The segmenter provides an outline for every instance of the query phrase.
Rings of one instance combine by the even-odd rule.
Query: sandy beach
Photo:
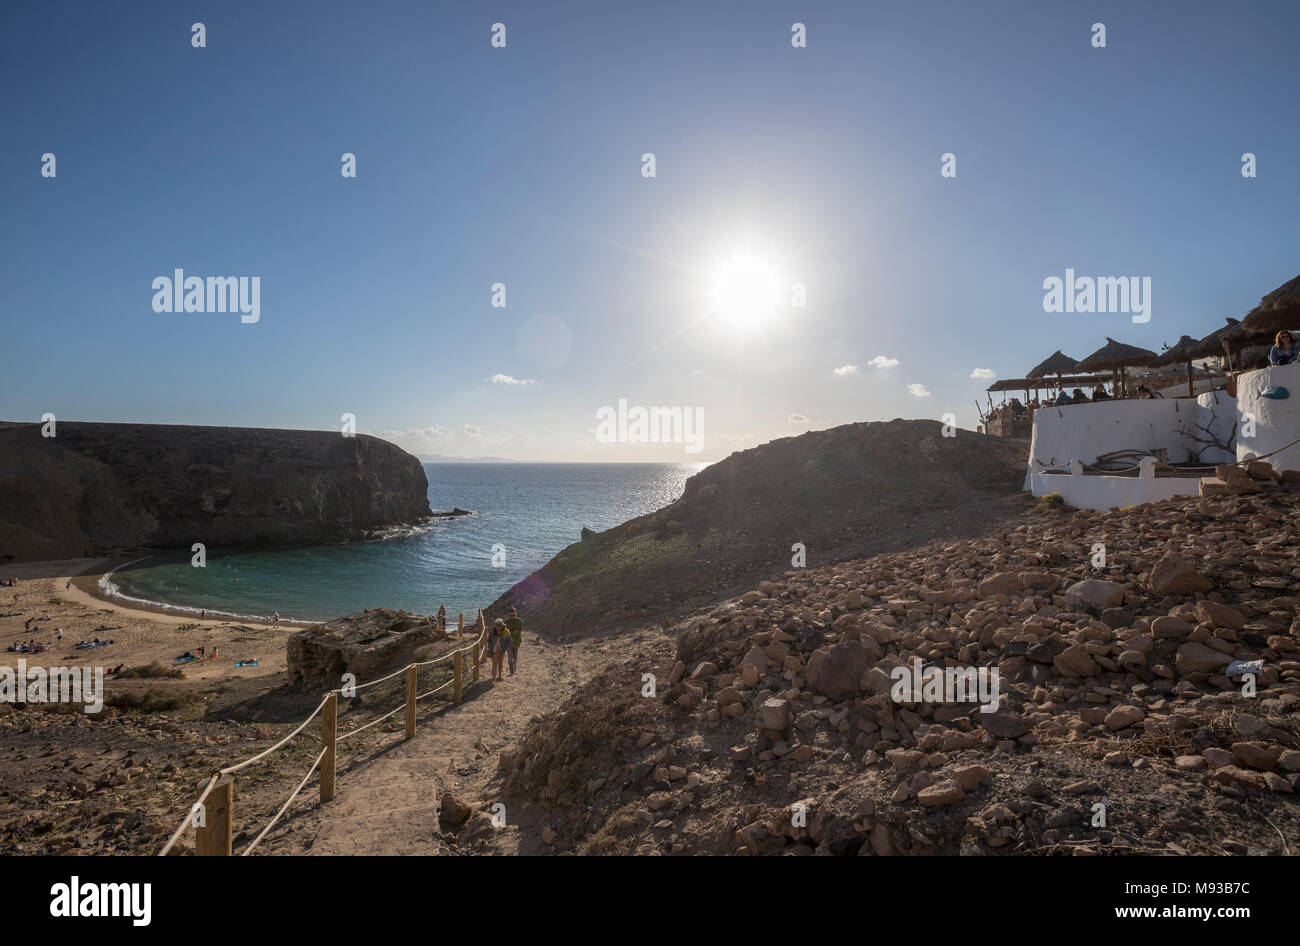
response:
[[[106,598],[98,589],[99,577],[121,560],[103,557],[0,565],[0,580],[17,579],[17,587],[0,587],[0,646],[9,647],[32,639],[50,645],[50,650],[37,654],[5,653],[8,659],[24,658],[29,666],[143,666],[155,661],[169,667],[178,655],[203,647],[208,655],[216,649],[218,659],[183,665],[186,681],[208,683],[224,677],[264,676],[282,672],[285,667],[285,638],[304,624],[281,623],[279,627],[234,619],[204,619],[159,608]],[[114,641],[111,645],[90,649],[76,649],[77,642],[96,638]],[[257,658],[258,667],[235,668],[235,660]],[[59,627],[64,632],[61,644],[56,637]]]

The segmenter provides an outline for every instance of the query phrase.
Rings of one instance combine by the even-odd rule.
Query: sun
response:
[[[744,252],[730,255],[716,268],[711,280],[711,310],[726,323],[738,327],[758,326],[767,321],[783,300],[782,284],[778,268],[769,260],[755,254]]]

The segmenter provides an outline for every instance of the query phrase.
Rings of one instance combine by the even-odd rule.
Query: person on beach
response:
[[[272,626],[277,628],[280,621],[280,616],[277,610],[273,615],[273,619]]]
[[[1289,331],[1283,330],[1276,334],[1274,343],[1269,352],[1269,361],[1271,366],[1280,366],[1296,363],[1297,353],[1296,345],[1293,337]]]
[[[63,638],[63,632],[60,626],[59,628],[56,628],[56,632],[57,642],[61,645]]]
[[[510,675],[515,675],[518,661],[518,652],[522,639],[523,623],[519,616],[516,608],[512,607],[504,623],[509,632],[510,638],[510,647],[508,655],[509,661]]]
[[[502,670],[503,660],[510,644],[510,633],[503,620],[499,618],[495,620],[489,642],[489,652],[491,659],[492,672],[491,677],[492,681],[502,680]]]

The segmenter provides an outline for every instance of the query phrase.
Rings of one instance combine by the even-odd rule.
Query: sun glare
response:
[[[750,254],[736,254],[727,259],[717,269],[712,280],[712,309],[719,317],[731,325],[743,327],[760,324],[768,319],[782,301],[783,293],[779,275],[775,266],[763,258]]]

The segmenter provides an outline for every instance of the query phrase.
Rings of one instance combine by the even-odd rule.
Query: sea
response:
[[[194,567],[189,554],[161,553],[132,560],[101,579],[100,589],[125,601],[161,605],[193,614],[262,620],[278,612],[283,620],[320,621],[368,608],[384,607],[428,615],[444,604],[453,625],[461,612],[469,621],[511,587],[579,538],[583,526],[599,532],[672,503],[681,496],[686,479],[707,464],[466,463],[425,463],[430,505],[435,511],[468,510],[472,514],[391,530],[370,540],[272,551],[230,551],[208,549],[205,567]]]

